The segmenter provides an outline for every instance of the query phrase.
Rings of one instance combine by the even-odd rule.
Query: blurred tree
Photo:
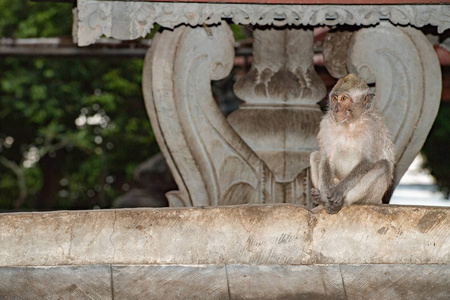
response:
[[[131,186],[133,168],[158,151],[145,109],[141,89],[142,59],[119,60],[115,59],[37,58],[8,57],[0,60],[0,209],[85,209],[95,207],[109,207],[113,199]],[[67,36],[71,34],[72,20],[72,6],[65,3],[34,3],[27,0],[10,1],[0,0],[0,37],[22,38]]]

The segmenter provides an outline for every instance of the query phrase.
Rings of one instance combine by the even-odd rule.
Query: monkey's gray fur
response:
[[[381,204],[382,198],[392,183],[394,170],[394,156],[392,139],[381,115],[372,104],[374,97],[369,88],[362,79],[353,74],[340,79],[331,92],[329,98],[329,110],[321,121],[318,137],[319,151],[313,152],[310,157],[312,184],[311,195],[314,202],[320,206],[316,209],[324,208],[331,214],[339,212],[343,205],[350,205],[356,203]]]

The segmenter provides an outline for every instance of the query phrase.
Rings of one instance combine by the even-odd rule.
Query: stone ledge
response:
[[[258,299],[306,299],[310,300],[321,299],[361,299],[374,300],[387,299],[391,300],[400,299],[438,299],[447,300],[450,296],[450,268],[446,265],[378,265],[283,265],[203,265],[191,266],[169,265],[133,265],[123,266],[109,265],[34,267],[0,268],[0,299],[137,299]]]
[[[171,209],[134,209],[0,214],[0,267],[95,265],[312,265],[392,264],[421,265],[431,264],[450,265],[450,208],[392,206],[348,206],[336,215],[329,215],[324,212],[314,213],[300,206],[290,205],[263,205],[257,206],[247,206]]]

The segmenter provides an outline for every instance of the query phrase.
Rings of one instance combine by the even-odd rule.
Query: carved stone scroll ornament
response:
[[[234,51],[234,41],[228,24],[208,28],[180,26],[174,30],[165,30],[155,37],[145,61],[143,79],[144,96],[156,138],[178,185],[179,191],[168,192],[167,196],[171,206],[192,206],[270,203],[278,202],[306,204],[309,189],[307,171],[309,164],[309,155],[317,146],[315,138],[322,113],[316,104],[325,94],[324,86],[313,69],[313,34],[311,30],[256,30],[255,35],[255,62],[250,73],[237,83],[235,88],[237,95],[248,103],[229,116],[229,121],[223,116],[212,96],[210,81],[220,79],[228,75],[233,65]]]
[[[439,5],[286,5],[211,3],[189,3],[122,1],[78,0],[74,21],[74,27],[79,45],[84,46],[90,44],[103,35],[124,40],[128,40],[146,36],[156,23],[167,28],[174,28],[181,24],[194,26],[204,24],[208,25],[219,24],[224,19],[229,19],[235,24],[270,25],[278,26],[295,25],[313,26],[324,25],[376,25],[382,20],[388,20],[393,24],[405,25],[409,24],[417,27],[421,27],[429,24],[438,27],[438,31],[441,33],[450,27],[450,5]]]
[[[268,171],[266,166],[232,129],[219,109],[212,95],[210,81],[223,78],[229,74],[234,62],[234,38],[227,24],[208,28],[179,26],[174,31],[166,30],[156,35],[145,61],[143,79],[144,96],[150,118],[157,140],[173,174],[179,190],[167,193],[170,206],[211,206],[250,203],[259,203],[265,188],[260,181]]]
[[[325,65],[341,66],[340,70],[332,70],[336,74],[351,72],[356,73],[370,84],[375,84],[376,99],[375,103],[382,113],[391,132],[395,145],[395,154],[397,163],[395,174],[395,184],[396,186],[422,147],[434,121],[439,107],[442,84],[440,66],[437,56],[432,46],[422,32],[416,29],[408,27],[396,27],[387,22],[382,22],[378,27],[361,29],[351,35],[348,45],[339,47],[332,41],[339,40],[328,37],[324,46]],[[327,57],[326,53],[333,53],[330,48],[346,50],[346,55],[335,55]],[[346,57],[346,62],[332,62],[340,57]],[[336,33],[340,36],[344,33]]]

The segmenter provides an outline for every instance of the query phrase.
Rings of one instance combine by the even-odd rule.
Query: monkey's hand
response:
[[[329,201],[326,201],[325,206],[326,209],[329,214],[335,214],[340,211],[343,205],[344,201],[344,190],[343,192],[339,185],[336,186],[332,188],[331,188],[327,194],[327,200]]]
[[[312,188],[311,191],[311,198],[313,202],[314,203],[322,207],[326,207],[326,206],[329,201],[327,197],[328,191],[328,189],[324,188],[320,192],[318,189]]]
[[[311,198],[313,202],[314,203],[319,205],[321,204],[325,204],[324,200],[322,199],[321,194],[319,190],[314,188],[311,188],[310,195],[311,193]]]

